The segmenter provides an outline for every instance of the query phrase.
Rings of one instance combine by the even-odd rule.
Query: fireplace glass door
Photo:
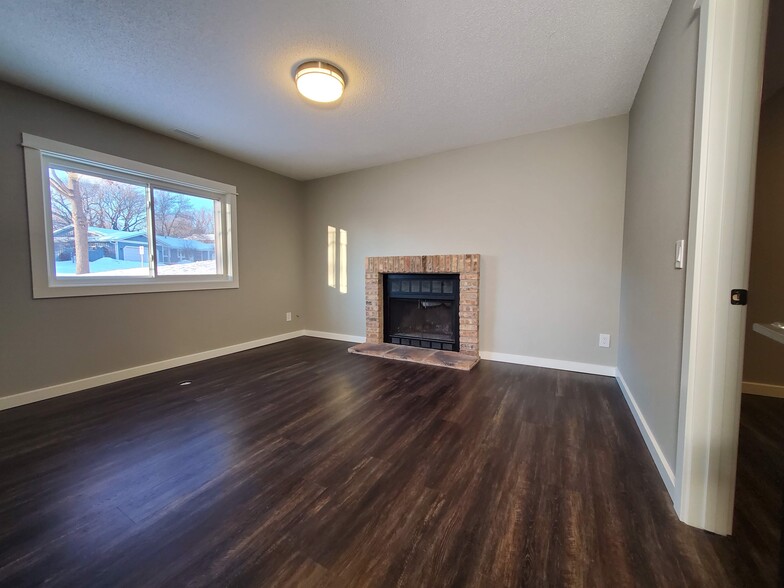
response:
[[[385,277],[385,341],[396,344],[444,350],[458,351],[458,328],[459,282],[457,274],[390,274]]]

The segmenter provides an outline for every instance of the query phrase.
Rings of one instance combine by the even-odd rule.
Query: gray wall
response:
[[[285,311],[303,314],[303,200],[301,183],[7,84],[0,83],[0,177],[2,181],[3,208],[0,220],[0,396],[28,390],[301,329],[302,321],[285,322]],[[32,295],[22,147],[18,146],[24,132],[235,185],[238,189],[240,289],[204,291],[33,300]]]
[[[778,343],[751,330],[754,322],[770,323],[776,321],[784,321],[784,274],[781,270],[784,247],[784,233],[780,224],[784,218],[784,88],[762,103],[758,151],[752,246],[749,285],[749,298],[744,365],[744,381],[784,386],[784,348]]]
[[[312,181],[306,184],[308,315],[306,319],[308,329],[363,336],[364,332],[364,260],[365,256],[481,253],[480,350],[615,366],[616,360],[621,253],[628,122],[626,115]],[[349,286],[347,295],[327,286],[326,232],[328,224],[348,231]],[[612,334],[612,348],[598,348],[598,333]]]
[[[674,270],[675,241],[688,237],[688,227],[698,45],[698,19],[692,9],[693,0],[674,0],[661,32],[630,113],[627,182],[623,244],[623,261],[620,312],[620,347],[618,367],[671,467],[675,468],[685,292],[685,270]]]

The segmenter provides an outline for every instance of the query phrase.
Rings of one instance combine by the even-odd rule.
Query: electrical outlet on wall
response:
[[[599,346],[602,347],[609,348],[610,346],[610,334],[600,334],[599,337]]]
[[[289,322],[292,320],[292,314],[291,312],[287,312],[286,315],[286,321]]]

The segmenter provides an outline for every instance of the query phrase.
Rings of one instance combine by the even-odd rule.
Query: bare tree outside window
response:
[[[214,199],[101,177],[63,167],[49,166],[50,203],[57,275],[86,275],[95,274],[150,275],[151,238],[148,234],[148,195],[151,191],[154,204],[153,224],[158,246],[158,256],[155,260],[155,271],[170,275],[183,274],[215,274],[218,268],[215,258],[215,232],[216,212],[220,207]]]
[[[117,250],[112,244],[91,242],[90,231],[96,228],[128,232],[141,231],[146,241],[147,211],[147,186],[104,178],[77,171],[49,166],[50,203],[53,231],[72,229],[71,233],[59,238],[58,262],[73,260],[74,266],[67,272],[77,275],[88,275],[96,271],[89,266],[91,261],[100,257],[117,257]],[[137,272],[146,270],[140,266]]]
[[[178,193],[155,189],[154,194],[154,203],[156,234],[175,237],[184,238],[193,234],[193,211],[192,197]]]
[[[53,193],[57,193],[68,212],[73,229],[76,269],[75,274],[85,274],[89,273],[88,219],[82,194],[81,187],[80,174],[73,172],[63,172],[59,174],[53,169],[50,173],[50,182]],[[64,173],[65,178],[61,178]]]
[[[33,294],[34,298],[50,298],[132,293],[239,288],[237,272],[236,187],[211,180],[23,133],[24,158],[28,192],[27,197]]]

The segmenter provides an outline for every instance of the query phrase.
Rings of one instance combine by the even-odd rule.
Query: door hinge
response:
[[[747,305],[748,291],[744,289],[732,289],[731,292],[731,305]]]

